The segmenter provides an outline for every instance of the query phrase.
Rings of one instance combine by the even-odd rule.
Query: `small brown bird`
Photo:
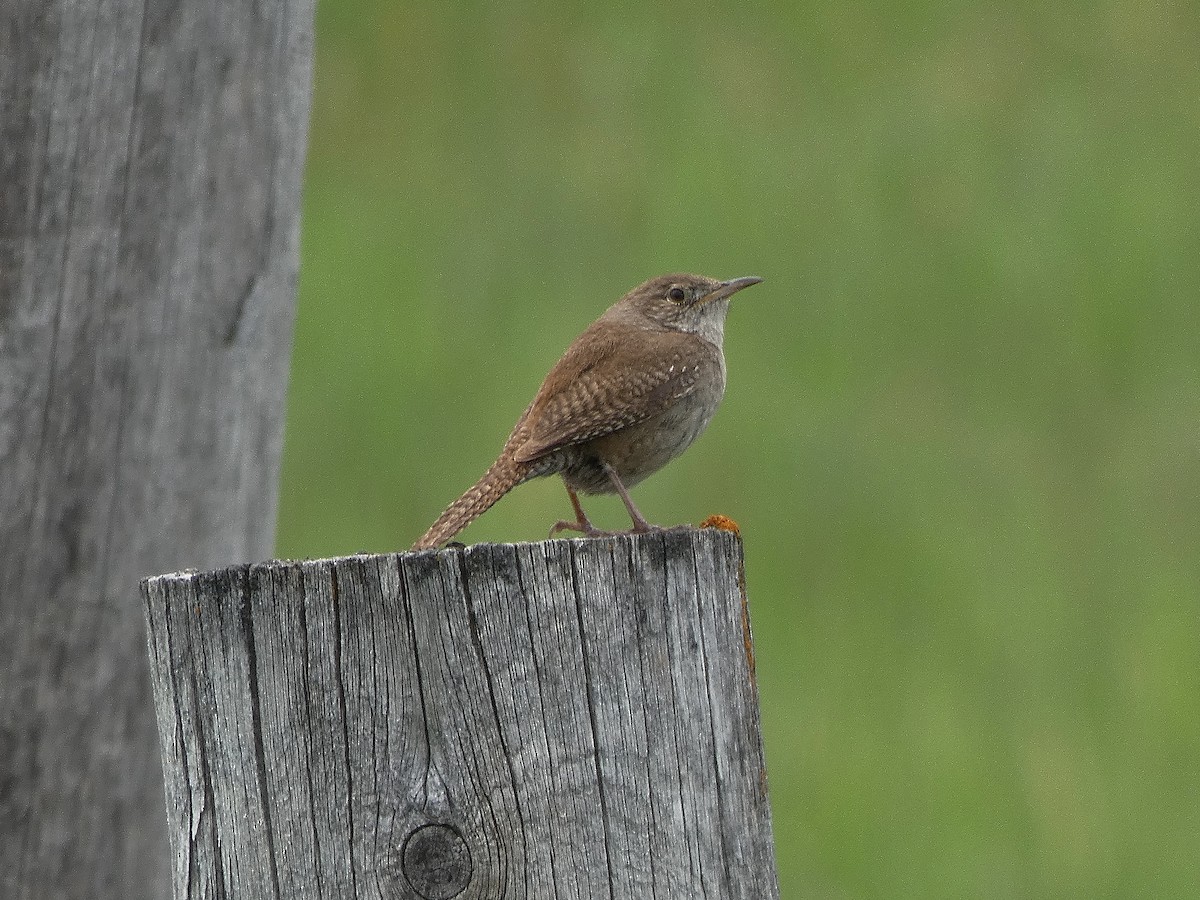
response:
[[[561,474],[577,520],[557,523],[549,533],[572,529],[589,536],[608,534],[592,526],[581,506],[577,494],[618,493],[630,514],[635,532],[652,530],[627,491],[681,453],[707,428],[723,396],[726,381],[723,348],[724,325],[731,295],[762,280],[753,276],[721,281],[691,274],[672,274],[654,278],[637,287],[612,306],[568,347],[515,425],[498,458],[479,481],[450,506],[414,545],[413,550],[437,547],[453,537],[516,486],[535,477]]]

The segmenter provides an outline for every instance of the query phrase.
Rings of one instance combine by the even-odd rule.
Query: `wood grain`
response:
[[[0,0],[0,574],[0,898],[150,898],[164,895],[169,862],[162,824],[162,791],[137,582],[149,573],[262,558],[272,552],[278,470],[298,257],[299,188],[310,90],[312,0],[204,0],[179,5],[120,0]]]
[[[560,898],[772,898],[778,895],[738,537],[722,531],[683,529],[664,533],[261,565],[149,579],[144,588],[173,838],[177,897]]]

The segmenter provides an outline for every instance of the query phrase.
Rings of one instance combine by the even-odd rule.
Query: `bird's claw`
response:
[[[587,537],[602,537],[611,536],[618,533],[597,528],[587,521],[559,521],[550,528],[548,537],[552,538],[562,531],[569,531],[578,532]]]

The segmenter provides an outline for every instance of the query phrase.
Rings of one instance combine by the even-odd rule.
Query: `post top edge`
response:
[[[738,532],[718,526],[682,525],[646,533],[622,533],[600,537],[553,538],[540,541],[484,542],[468,545],[455,543],[445,548],[415,551],[363,552],[325,558],[291,559],[272,559],[250,564],[245,563],[209,570],[189,568],[145,577],[139,581],[144,588],[164,586],[211,578],[245,578],[251,573],[340,566],[348,563],[378,561],[393,563],[401,559],[434,556],[447,553],[455,554],[479,552],[491,548],[514,549],[571,546],[576,548],[624,546],[632,547],[641,542],[683,537],[694,540],[706,535],[741,543],[742,539]]]

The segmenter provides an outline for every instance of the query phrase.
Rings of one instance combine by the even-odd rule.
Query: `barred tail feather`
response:
[[[486,511],[510,490],[528,478],[529,465],[515,462],[508,454],[504,454],[492,465],[479,481],[448,507],[411,549],[418,550],[435,548],[448,541]]]

